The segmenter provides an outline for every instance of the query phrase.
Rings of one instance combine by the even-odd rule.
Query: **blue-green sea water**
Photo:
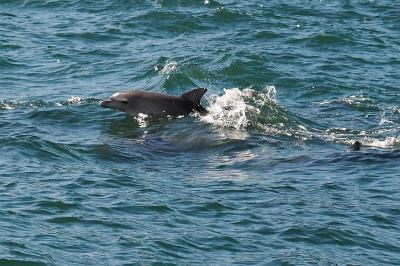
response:
[[[400,265],[400,2],[396,0],[306,0],[300,1],[152,0],[0,0],[0,265],[160,265],[165,264],[188,265]],[[209,88],[202,102],[209,111],[208,115],[158,119],[131,116],[99,106],[99,102],[118,91],[134,89],[178,95],[197,87]],[[363,144],[359,151],[353,151],[350,146],[357,140]]]

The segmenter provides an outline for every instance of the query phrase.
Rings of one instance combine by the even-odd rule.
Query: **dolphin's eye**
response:
[[[122,103],[127,104],[128,104],[128,101],[124,100],[123,99]]]

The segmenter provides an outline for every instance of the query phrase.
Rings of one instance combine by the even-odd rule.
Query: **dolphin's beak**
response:
[[[110,100],[105,100],[100,102],[100,106],[107,108],[110,108],[110,105],[112,101]]]

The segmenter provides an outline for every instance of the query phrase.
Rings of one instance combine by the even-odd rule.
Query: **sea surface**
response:
[[[0,0],[0,265],[345,265],[400,265],[400,0],[296,0],[290,1],[174,0]],[[134,116],[100,107],[99,102],[118,91],[134,89],[178,95],[197,87],[209,88],[201,103],[209,110],[207,115],[194,114],[179,118]],[[355,141],[363,143],[359,151],[350,148]]]

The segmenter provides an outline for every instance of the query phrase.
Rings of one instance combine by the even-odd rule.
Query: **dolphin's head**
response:
[[[126,91],[128,92],[120,92],[113,94],[109,100],[100,101],[102,102],[100,104],[102,107],[114,109],[120,111],[129,113],[133,113],[136,111],[134,110],[135,104],[135,96],[133,92],[132,92]]]

